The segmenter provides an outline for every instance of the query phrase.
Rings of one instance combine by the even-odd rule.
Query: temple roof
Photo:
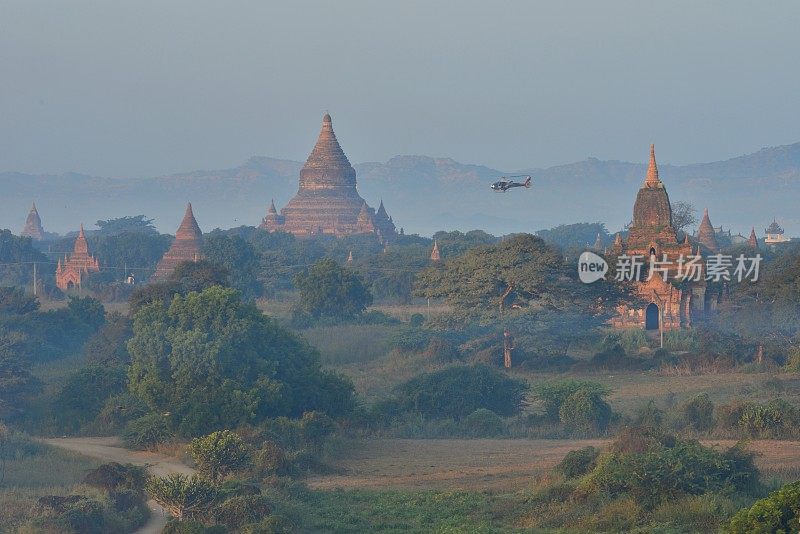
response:
[[[188,203],[183,219],[176,233],[176,239],[182,240],[193,239],[199,239],[202,237],[202,233],[194,216],[191,203]]]
[[[712,224],[711,224],[707,208],[706,208],[701,222],[699,226],[697,236],[698,242],[714,252],[718,249],[718,244],[716,240],[716,232]]]
[[[74,248],[73,252],[76,254],[88,254],[88,244],[85,235],[83,224],[81,224],[79,234],[74,244]]]
[[[777,220],[773,220],[773,221],[767,229],[765,229],[765,233],[772,234],[782,234],[784,233],[784,229],[775,221]]]
[[[654,144],[651,144],[650,151],[650,156],[646,178],[645,185],[649,187],[657,187],[661,185],[655,155],[654,148]]]
[[[44,230],[41,223],[41,219],[38,212],[34,201],[27,217],[25,225],[20,235],[30,237],[36,240],[41,240],[44,236]]]
[[[307,159],[304,168],[339,167],[351,167],[350,163],[342,149],[332,128],[332,123],[330,115],[326,113],[323,119],[322,127],[315,145]]]

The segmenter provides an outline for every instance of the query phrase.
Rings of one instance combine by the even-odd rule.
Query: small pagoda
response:
[[[189,261],[197,261],[202,259],[202,233],[194,216],[191,203],[188,203],[182,222],[176,232],[175,240],[159,262],[151,281],[162,281],[168,278],[179,264]]]
[[[789,240],[785,235],[784,229],[779,225],[775,218],[768,228],[765,229],[765,244],[770,245],[778,244],[788,242]]]
[[[89,254],[88,243],[85,236],[83,225],[81,225],[79,234],[74,244],[73,253],[67,258],[66,254],[63,260],[59,259],[56,271],[56,286],[63,291],[67,291],[81,286],[83,278],[92,272],[99,272],[99,264],[98,260]]]
[[[40,241],[44,239],[44,231],[40,217],[34,201],[27,217],[25,225],[20,235],[25,237],[29,237],[36,241]]]

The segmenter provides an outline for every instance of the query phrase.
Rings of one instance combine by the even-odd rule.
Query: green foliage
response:
[[[323,259],[314,264],[307,272],[299,273],[294,280],[295,285],[299,291],[298,313],[308,315],[316,319],[323,317],[343,319],[350,319],[362,313],[372,302],[372,296],[365,285],[361,275],[349,269],[340,267],[333,259]]]
[[[8,229],[1,229],[0,234],[0,286],[27,286],[32,279],[33,262],[50,263],[45,255],[36,249],[31,238],[16,236]]]
[[[0,421],[12,419],[22,414],[32,396],[38,392],[42,383],[32,375],[30,361],[26,356],[25,351],[26,336],[18,332],[3,333],[0,330]]]
[[[589,246],[593,246],[599,233],[604,244],[608,244],[612,241],[611,237],[606,228],[604,223],[581,223],[561,225],[548,230],[539,230],[535,234],[547,242],[564,250],[570,252],[578,250],[584,250]]]
[[[223,480],[227,475],[244,469],[250,460],[251,454],[249,449],[242,439],[234,432],[227,430],[222,430],[210,434],[206,436],[193,439],[188,446],[188,450],[202,475],[216,482]]]
[[[612,497],[630,496],[647,509],[651,509],[660,503],[685,495],[699,495],[710,492],[731,491],[750,492],[758,487],[758,472],[753,463],[753,455],[736,446],[722,453],[701,445],[698,441],[663,437],[658,441],[648,443],[645,447],[635,449],[617,446],[600,456],[596,468],[581,481],[577,491],[584,494],[607,495]]]
[[[740,428],[753,437],[782,437],[797,429],[800,424],[800,414],[796,408],[783,399],[776,399],[763,405],[755,404],[750,404],[746,406],[738,422]]]
[[[95,223],[99,230],[93,235],[102,235],[107,236],[128,233],[139,233],[147,235],[156,235],[158,234],[153,223],[153,219],[149,219],[142,215],[128,216],[106,220],[99,220]]]
[[[322,410],[334,417],[348,414],[354,408],[353,387],[347,380],[321,369],[317,352],[303,341],[265,316],[251,304],[243,303],[235,289],[212,287],[199,293],[189,293],[186,297],[176,296],[168,308],[158,303],[146,305],[135,314],[133,335],[127,347],[133,361],[129,371],[130,389],[156,413],[169,412],[179,435],[195,436],[221,429],[260,421],[281,415],[298,416],[307,411]]]
[[[466,417],[464,421],[464,426],[471,437],[493,437],[502,434],[504,427],[503,421],[497,414],[490,410],[481,408],[473,412]]]
[[[130,356],[127,351],[127,343],[132,335],[132,320],[116,312],[106,317],[106,322],[102,327],[89,337],[84,346],[83,352],[89,365],[117,366],[121,365],[126,366],[130,363]]]
[[[589,398],[594,398],[601,399],[610,393],[609,389],[601,384],[589,381],[575,380],[570,379],[540,384],[534,387],[534,393],[541,403],[543,408],[545,417],[552,422],[556,422],[561,419],[560,415],[561,409],[567,399],[580,391],[586,392]]]
[[[604,432],[611,421],[613,413],[609,404],[603,400],[601,393],[588,388],[581,388],[570,395],[562,402],[559,408],[559,419],[569,431],[590,432]]]
[[[595,468],[597,459],[600,453],[600,451],[594,447],[588,446],[583,448],[570,451],[565,456],[554,469],[559,472],[569,479],[580,477],[584,475]]]
[[[707,394],[700,394],[688,400],[678,407],[677,414],[677,423],[680,428],[690,428],[699,432],[706,432],[712,429],[715,425],[714,410],[714,405]]]
[[[229,527],[238,529],[249,523],[257,523],[270,515],[271,507],[269,499],[261,495],[241,495],[228,498],[214,509],[214,519],[219,522],[224,524]]]
[[[749,508],[743,509],[736,514],[723,531],[730,534],[789,534],[797,531],[800,514],[800,482],[794,482],[784,486],[767,497],[756,502]]]
[[[102,465],[88,473],[84,479],[84,483],[108,491],[130,490],[138,494],[143,495],[145,486],[147,479],[147,472],[144,467],[131,464],[122,464],[115,462],[110,462]]]
[[[217,496],[217,491],[214,485],[207,479],[198,475],[188,476],[180,474],[172,474],[165,477],[151,477],[146,484],[146,490],[150,497],[162,506],[174,517],[179,520],[206,517]]]
[[[130,316],[134,316],[140,309],[149,304],[157,303],[163,306],[168,306],[176,294],[186,294],[184,287],[179,282],[171,281],[163,281],[137,286],[134,290],[129,299]]]
[[[53,401],[52,411],[57,417],[59,428],[75,431],[79,430],[81,426],[92,420],[97,416],[109,397],[125,391],[127,382],[125,367],[118,365],[111,366],[103,365],[90,365],[69,375]]]
[[[149,449],[159,444],[170,440],[173,436],[169,429],[166,417],[159,414],[149,414],[133,420],[128,423],[123,433],[122,438],[126,447],[133,449]]]
[[[398,388],[399,398],[405,410],[418,413],[427,417],[438,418],[450,417],[459,419],[467,416],[476,410],[483,408],[504,416],[510,416],[518,413],[528,386],[524,381],[514,379],[501,372],[481,364],[470,366],[455,366],[431,373],[423,374],[413,378]]]
[[[203,248],[204,257],[210,262],[224,268],[229,274],[230,285],[241,292],[246,299],[256,298],[263,294],[263,286],[259,280],[260,259],[253,245],[241,237],[235,235],[231,236],[218,232],[214,232],[204,237]]]
[[[0,286],[0,315],[22,315],[39,310],[39,301],[34,297],[25,293],[21,288]]]
[[[230,272],[227,268],[204,259],[196,261],[187,261],[179,264],[175,269],[170,276],[170,280],[179,283],[182,289],[182,295],[191,292],[199,292],[205,289],[216,286],[229,287]]]
[[[461,255],[469,249],[482,245],[487,245],[496,244],[500,239],[481,230],[474,230],[463,233],[457,230],[448,232],[444,231],[437,232],[433,235],[433,239],[438,243],[442,258],[447,258]],[[429,254],[430,245],[427,250]]]

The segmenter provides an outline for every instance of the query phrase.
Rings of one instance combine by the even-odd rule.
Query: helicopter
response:
[[[527,175],[515,175],[513,176],[503,177],[498,181],[494,183],[490,186],[491,189],[498,192],[505,192],[509,189],[517,187],[531,188],[531,176]],[[525,178],[524,182],[518,182],[511,179],[514,178]]]

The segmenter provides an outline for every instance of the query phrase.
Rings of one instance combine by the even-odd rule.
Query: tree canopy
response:
[[[318,352],[306,343],[265,316],[253,305],[242,302],[240,294],[233,289],[214,286],[199,292],[176,296],[168,306],[159,301],[142,306],[134,316],[133,336],[127,346],[132,362],[129,372],[130,389],[156,413],[169,413],[178,434],[193,436],[277,416],[298,416],[307,411],[320,410],[335,417],[347,414],[353,407],[353,386],[346,380],[321,369]]]
[[[369,290],[365,285],[362,276],[355,271],[339,266],[333,259],[323,259],[314,264],[308,271],[300,273],[295,277],[295,284],[300,294],[298,305],[298,311],[316,318],[325,317],[348,319],[354,317],[364,311],[372,302],[372,296]]]

